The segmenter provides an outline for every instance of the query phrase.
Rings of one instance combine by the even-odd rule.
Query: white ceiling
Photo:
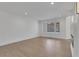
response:
[[[74,12],[74,3],[72,2],[55,2],[54,5],[51,5],[50,2],[0,2],[0,11],[3,11],[11,14],[14,15],[18,16],[29,17],[40,20],[49,19],[60,17],[69,16],[67,15],[72,15]],[[25,13],[25,10],[28,14],[27,15],[23,14]]]

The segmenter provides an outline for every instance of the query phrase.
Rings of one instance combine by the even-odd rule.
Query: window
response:
[[[60,23],[58,21],[56,24],[56,32],[60,32]]]
[[[54,32],[54,23],[49,23],[51,24],[47,24],[47,32]]]

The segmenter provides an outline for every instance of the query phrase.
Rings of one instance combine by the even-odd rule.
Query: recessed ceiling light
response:
[[[49,3],[52,5],[55,3],[53,2]]]

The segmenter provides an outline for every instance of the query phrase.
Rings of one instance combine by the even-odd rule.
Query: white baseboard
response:
[[[0,46],[4,46],[10,44],[18,42],[25,40],[26,40],[38,37],[38,35],[34,35],[29,37],[23,38],[21,38],[17,40],[10,41],[6,41],[0,44]]]
[[[43,36],[39,36],[42,37],[50,39],[62,39],[65,40],[63,39],[71,40],[67,38],[63,38],[53,37]]]

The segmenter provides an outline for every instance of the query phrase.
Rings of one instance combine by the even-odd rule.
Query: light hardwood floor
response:
[[[26,40],[19,42],[15,43],[0,47],[0,56],[3,57],[71,57],[70,41],[62,39],[51,39],[40,37],[38,38],[37,38]]]

